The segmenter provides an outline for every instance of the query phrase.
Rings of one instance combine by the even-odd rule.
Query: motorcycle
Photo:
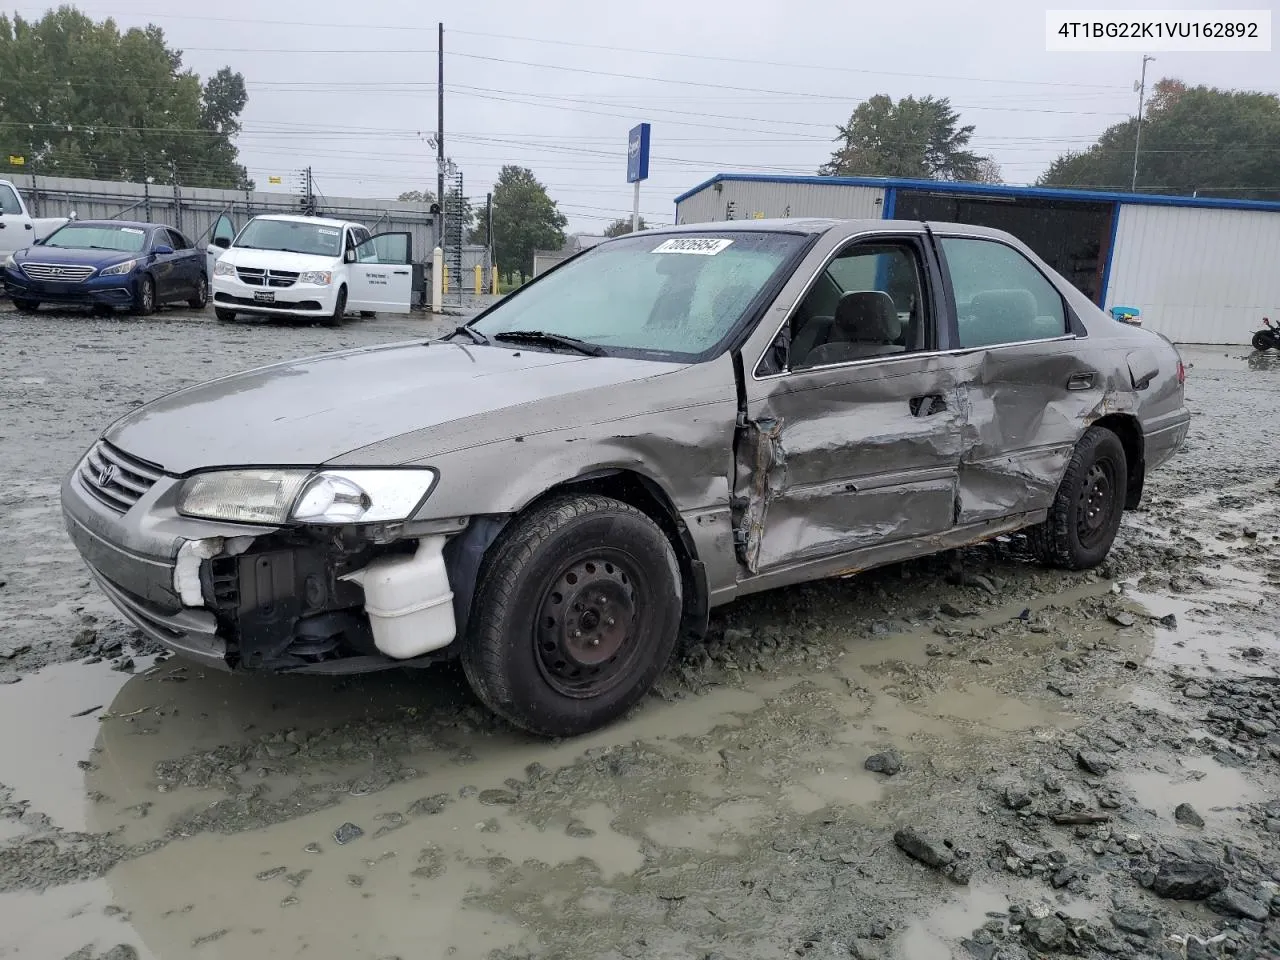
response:
[[[1264,316],[1262,321],[1265,329],[1255,332],[1252,338],[1252,345],[1256,351],[1265,351],[1273,348],[1280,349],[1280,326],[1273,326],[1270,320]]]

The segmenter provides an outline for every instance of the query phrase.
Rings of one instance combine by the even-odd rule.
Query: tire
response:
[[[627,712],[646,694],[669,662],[677,645],[682,608],[680,568],[671,542],[649,517],[629,505],[607,497],[579,495],[554,499],[515,519],[482,572],[473,604],[474,613],[461,648],[461,664],[472,688],[486,706],[524,731],[547,737],[575,736],[600,728]]]
[[[218,321],[225,322],[232,322],[236,319],[237,315],[235,311],[215,307],[215,316]]]
[[[155,312],[156,306],[156,291],[154,279],[149,275],[144,275],[139,282],[133,305],[133,314],[140,316],[147,316]]]
[[[340,288],[338,294],[333,313],[329,316],[323,317],[321,321],[324,326],[329,327],[337,327],[341,325],[346,312],[347,291],[345,286]]]
[[[187,301],[190,308],[197,310],[203,310],[206,306],[208,302],[208,281],[202,274],[198,281],[195,296]]]
[[[1255,350],[1264,351],[1270,349],[1273,345],[1272,339],[1266,331],[1257,331],[1252,338],[1252,345]]]
[[[14,299],[13,302],[15,307],[19,312],[27,314],[34,313],[39,309],[40,302],[22,299]]]
[[[1090,428],[1077,444],[1046,520],[1031,531],[1031,543],[1039,559],[1047,565],[1069,570],[1089,569],[1102,563],[1110,550],[1120,526],[1126,497],[1128,466],[1124,448],[1116,434],[1104,428],[1095,426]]]

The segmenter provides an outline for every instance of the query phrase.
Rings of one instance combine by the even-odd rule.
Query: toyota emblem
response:
[[[99,486],[104,487],[108,486],[114,478],[116,470],[115,465],[108,463],[103,466],[98,474],[97,478]]]

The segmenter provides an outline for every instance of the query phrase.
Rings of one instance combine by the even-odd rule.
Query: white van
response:
[[[218,320],[231,321],[239,314],[314,317],[329,325],[337,325],[348,311],[408,314],[412,295],[411,236],[407,231],[374,235],[360,223],[298,215],[264,215],[253,218],[237,234],[230,218],[224,213],[214,225],[208,249],[212,298]]]

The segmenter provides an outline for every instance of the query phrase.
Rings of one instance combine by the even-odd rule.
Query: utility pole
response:
[[[445,188],[444,104],[444,32],[443,23],[439,22],[438,27],[437,54],[438,60],[438,91],[436,145],[437,149],[437,199],[441,212],[441,218],[444,218]],[[443,243],[443,222],[437,232]]]
[[[493,231],[492,190],[487,193],[486,202],[486,243],[488,250],[488,257],[491,270],[495,268],[495,249]]]
[[[1141,79],[1138,85],[1139,99],[1136,130],[1135,135],[1135,144],[1131,186],[1131,192],[1136,192],[1142,119],[1145,97],[1145,80],[1148,61],[1153,61],[1155,57],[1144,55],[1142,61]]]

